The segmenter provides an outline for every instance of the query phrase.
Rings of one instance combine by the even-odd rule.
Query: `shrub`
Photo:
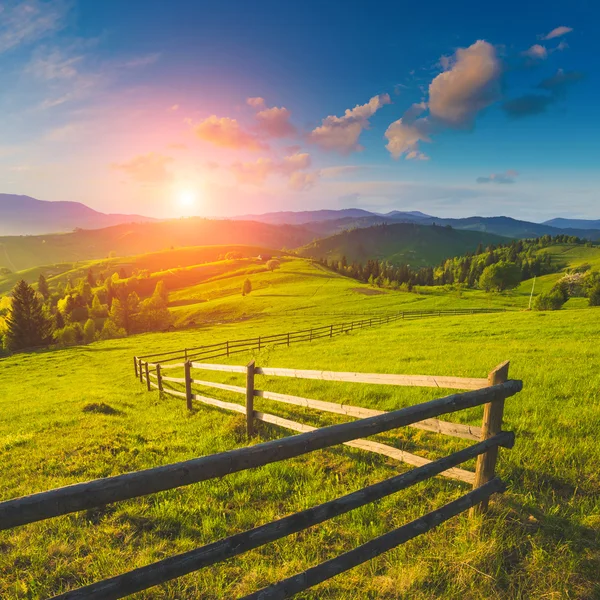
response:
[[[589,306],[600,306],[600,282],[599,282],[595,284],[595,286],[590,290],[589,299]]]
[[[106,340],[107,339],[119,338],[126,337],[127,334],[124,328],[118,327],[109,317],[105,322],[102,330],[100,334],[100,339]]]
[[[273,271],[279,268],[280,268],[280,263],[278,260],[272,259],[273,260],[269,260],[266,264],[267,268],[271,271]]]
[[[559,292],[555,291],[553,292],[540,294],[536,297],[532,308],[537,311],[559,310],[564,305],[565,301],[563,295]]]

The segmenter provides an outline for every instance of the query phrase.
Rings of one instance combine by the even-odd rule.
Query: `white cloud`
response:
[[[297,191],[306,191],[310,189],[315,185],[319,178],[319,173],[316,171],[312,172],[308,172],[296,171],[291,174],[289,180],[289,185],[290,189]]]
[[[255,150],[266,149],[266,144],[259,140],[256,134],[242,128],[236,119],[225,117],[219,118],[214,114],[203,121],[194,125],[193,129],[196,135],[201,139],[217,146],[238,149]]]
[[[392,123],[385,132],[385,136],[388,140],[387,149],[395,159],[405,154],[407,159],[421,158],[422,153],[418,152],[418,146],[419,142],[431,142],[430,134],[432,129],[430,120],[426,118],[416,119],[417,116],[422,113],[426,106],[424,103],[414,104],[404,113],[403,117]]]
[[[456,128],[471,127],[477,113],[499,99],[501,95],[500,78],[502,71],[501,63],[497,56],[495,48],[487,42],[480,40],[467,48],[461,48],[456,51],[454,63],[451,69],[439,74],[431,83],[429,87],[429,108],[431,116],[444,123],[447,127]]]
[[[319,171],[309,172],[305,171],[311,166],[312,161],[309,153],[296,153],[285,157],[279,161],[261,157],[253,162],[239,162],[232,165],[231,170],[239,183],[262,186],[270,176],[276,175],[287,177],[290,188],[299,191],[309,189],[317,180],[319,176]]]
[[[369,127],[369,119],[374,113],[385,105],[392,103],[388,94],[382,94],[372,98],[365,105],[358,105],[352,109],[347,109],[343,117],[329,116],[322,120],[322,124],[309,134],[309,140],[326,150],[333,150],[345,154],[363,149],[358,143],[362,130]]]
[[[543,46],[539,44],[536,44],[532,46],[527,50],[523,52],[522,51],[522,55],[526,56],[532,59],[543,60],[547,58],[548,54],[548,50]]]
[[[259,124],[259,130],[264,136],[276,138],[287,137],[295,134],[296,130],[294,126],[289,122],[291,112],[284,107],[272,107],[261,111],[256,114],[256,118]]]
[[[548,40],[563,36],[573,31],[573,28],[565,26],[559,26],[551,31],[540,39]]]
[[[150,153],[136,156],[130,160],[122,163],[114,163],[110,166],[114,169],[122,171],[132,179],[140,183],[158,184],[167,182],[171,180],[172,176],[167,167],[173,158],[152,152]]]
[[[407,160],[428,160],[429,157],[419,150],[419,143],[424,142],[431,142],[431,135],[447,128],[456,129],[467,129],[472,127],[478,113],[501,98],[500,80],[503,67],[492,44],[479,40],[469,47],[458,49],[453,57],[446,57],[445,65],[449,68],[435,77],[429,86],[429,101],[413,104],[401,118],[391,124],[384,134],[388,141],[386,147],[395,159],[404,155]],[[417,118],[428,109],[429,115]]]
[[[251,106],[253,108],[258,109],[263,108],[266,106],[265,99],[261,97],[249,97],[246,101],[247,105]]]
[[[417,150],[413,150],[409,152],[408,152],[405,157],[406,160],[416,160],[425,161],[430,160],[428,156],[422,152]]]

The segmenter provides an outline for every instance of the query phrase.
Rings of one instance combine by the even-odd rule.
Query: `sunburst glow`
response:
[[[194,190],[186,189],[180,191],[178,195],[178,203],[180,207],[189,209],[195,207],[197,200],[197,196]]]

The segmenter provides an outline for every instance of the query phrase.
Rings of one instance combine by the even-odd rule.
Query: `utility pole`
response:
[[[529,305],[529,310],[531,310],[532,299],[535,286],[536,278],[536,276],[534,276],[533,285],[532,283],[532,288],[530,296]]]

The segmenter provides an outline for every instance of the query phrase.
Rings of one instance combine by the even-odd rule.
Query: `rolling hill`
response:
[[[117,256],[128,256],[158,251],[173,247],[208,245],[238,244],[259,246],[277,249],[303,246],[320,236],[307,227],[287,225],[272,225],[249,221],[210,220],[199,218],[184,219],[147,223],[132,223],[94,230],[79,230],[71,233],[34,236],[10,236],[0,237],[0,266],[17,271],[42,265],[105,258],[112,252]]]
[[[347,231],[313,242],[297,251],[302,256],[318,259],[323,258],[339,260],[345,255],[349,262],[365,262],[369,259],[384,259],[396,264],[402,263],[414,266],[429,266],[437,264],[442,260],[449,257],[475,251],[480,242],[484,246],[506,243],[508,239],[492,234],[473,231],[463,231],[445,227],[419,225],[411,223],[381,224],[371,227]]]
[[[70,231],[76,228],[96,229],[124,223],[157,221],[155,219],[139,215],[115,214],[107,214],[96,211],[81,203],[75,202],[53,201],[43,201],[24,195],[0,194],[0,235],[28,235]]]

